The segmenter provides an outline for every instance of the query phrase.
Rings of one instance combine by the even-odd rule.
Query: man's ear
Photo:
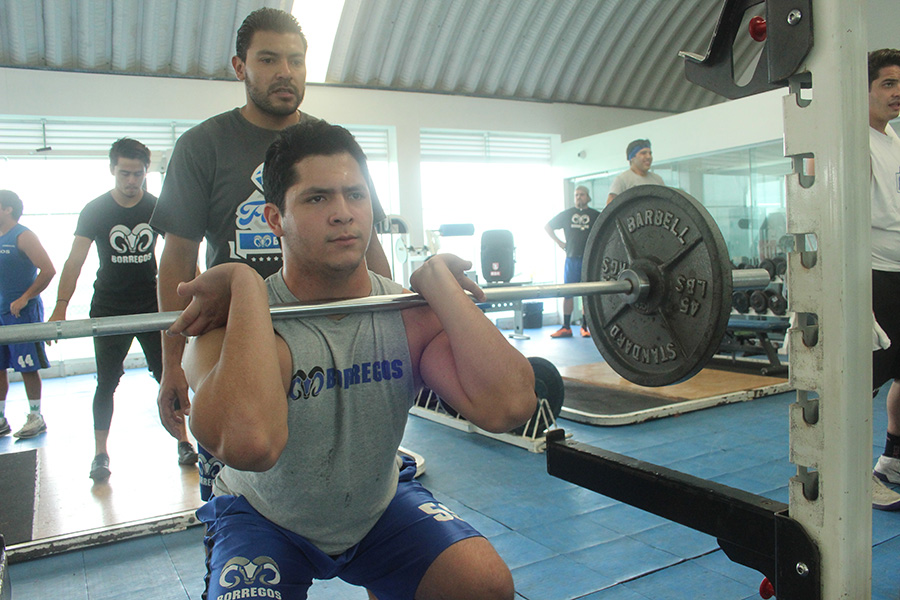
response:
[[[271,203],[266,203],[263,208],[263,215],[268,226],[277,237],[282,237],[283,235],[282,215],[276,206]]]
[[[237,78],[240,81],[244,81],[245,77],[245,65],[244,61],[240,59],[241,58],[236,55],[232,57],[231,62]]]

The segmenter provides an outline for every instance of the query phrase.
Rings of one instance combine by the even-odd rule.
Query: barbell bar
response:
[[[583,296],[585,319],[596,347],[613,370],[632,383],[645,386],[664,386],[684,380],[699,372],[721,345],[730,316],[733,289],[766,288],[771,278],[765,269],[732,270],[727,246],[714,220],[702,204],[681,190],[648,184],[626,190],[606,206],[589,232],[583,260],[582,283],[528,286],[485,287],[486,302],[495,303],[533,299]],[[66,339],[168,330],[180,315],[174,311],[0,327],[0,345]],[[311,305],[282,305],[270,307],[272,319],[305,317],[404,309],[427,305],[427,301],[416,293],[359,298]]]
[[[0,327],[0,345],[140,333],[167,330],[180,315],[179,310],[74,320],[12,325]],[[485,288],[485,302],[510,302],[523,300],[606,294],[642,295],[640,290],[650,285],[645,281],[635,284],[642,276],[636,272],[626,269],[618,280],[564,284],[492,287]],[[405,293],[360,298],[315,304],[291,304],[270,306],[270,313],[273,319],[335,315],[365,312],[400,310],[428,305],[422,295]],[[764,269],[734,270],[734,287],[753,289],[763,287],[769,282],[768,274]]]

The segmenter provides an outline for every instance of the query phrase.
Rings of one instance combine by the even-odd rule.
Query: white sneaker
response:
[[[29,413],[27,417],[25,425],[18,431],[13,436],[21,439],[32,438],[46,431],[47,427],[41,414],[37,413]]]
[[[891,511],[900,510],[900,495],[883,484],[877,477],[873,475],[873,487],[872,502],[873,508],[880,510]]]
[[[882,455],[881,454],[874,468],[873,473],[877,478],[884,482],[896,484],[900,484],[900,458],[894,458]]]
[[[10,425],[5,417],[0,417],[0,436],[4,436],[10,433],[11,431]]]

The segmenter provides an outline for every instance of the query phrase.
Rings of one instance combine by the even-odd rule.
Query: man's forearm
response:
[[[67,263],[64,267],[59,282],[57,293],[57,304],[61,301],[70,301],[75,291],[79,274],[78,272],[73,272]]]
[[[42,270],[37,273],[37,275],[31,286],[26,290],[22,297],[26,302],[36,297],[47,288],[52,279],[55,274],[55,271],[48,273]]]
[[[167,239],[160,261],[157,293],[160,312],[184,310],[190,299],[178,295],[177,288],[179,283],[193,279],[196,271],[198,243],[176,237]],[[163,362],[164,370],[174,366],[180,368],[184,347],[185,339],[181,336],[169,336],[163,335]]]

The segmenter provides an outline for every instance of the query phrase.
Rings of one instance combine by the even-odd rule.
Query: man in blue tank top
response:
[[[49,284],[56,273],[49,257],[36,235],[18,222],[23,210],[23,203],[16,193],[8,190],[0,190],[0,286],[0,325],[36,323],[43,321],[43,305],[39,295]],[[29,411],[24,426],[13,435],[18,438],[30,438],[45,432],[47,428],[41,413],[41,381],[38,369],[49,367],[42,343],[0,345],[0,436],[10,433],[11,428],[5,416],[5,406],[9,386],[7,369],[11,368],[21,373],[29,405]]]
[[[207,526],[207,598],[223,600],[242,597],[305,598],[314,579],[338,578],[366,588],[376,599],[470,598],[512,599],[515,595],[511,572],[488,541],[413,480],[414,465],[398,458],[397,451],[416,390],[426,384],[473,424],[489,431],[504,432],[528,420],[535,408],[533,372],[527,360],[513,348],[464,292],[483,298],[483,292],[462,273],[472,265],[452,255],[438,255],[414,272],[411,283],[430,305],[399,311],[271,320],[269,305],[287,302],[311,303],[401,292],[401,286],[368,270],[364,259],[372,226],[371,186],[364,155],[347,130],[321,121],[288,127],[268,150],[264,167],[265,219],[283,247],[283,268],[265,281],[248,265],[228,264],[214,267],[177,290],[191,302],[168,333],[198,336],[187,345],[184,367],[195,395],[189,408],[191,432],[224,464],[214,483],[215,497],[197,512]]]

